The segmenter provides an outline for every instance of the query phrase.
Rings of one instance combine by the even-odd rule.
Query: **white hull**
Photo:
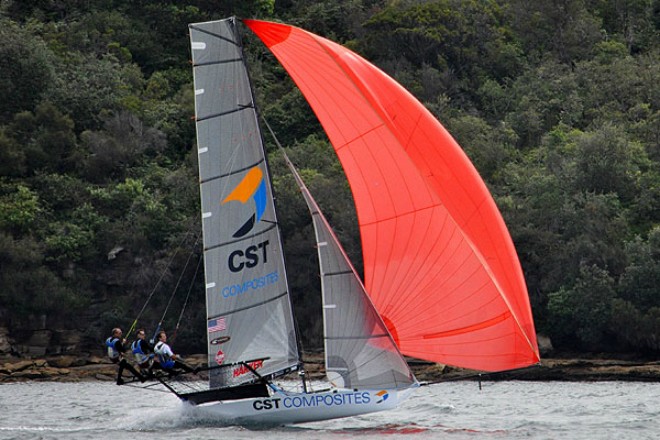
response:
[[[222,422],[243,425],[279,425],[309,422],[348,417],[363,414],[394,409],[414,391],[416,387],[400,390],[341,390],[313,393],[294,393],[276,392],[268,398],[253,398],[210,403],[196,406],[189,405],[188,410],[196,417],[207,419],[212,419]]]

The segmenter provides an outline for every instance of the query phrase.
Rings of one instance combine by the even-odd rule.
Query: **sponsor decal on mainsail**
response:
[[[225,354],[222,350],[218,350],[214,358],[215,362],[219,365],[221,365],[224,360],[225,356]]]
[[[241,181],[221,203],[223,205],[231,201],[237,201],[244,204],[253,199],[255,206],[255,212],[233,235],[234,238],[239,238],[244,236],[251,231],[256,223],[260,221],[265,211],[267,196],[266,185],[262,170],[256,166],[249,170]]]
[[[209,334],[210,333],[220,331],[222,331],[226,329],[226,322],[225,317],[219,317],[221,318],[211,319],[209,320],[207,325]]]

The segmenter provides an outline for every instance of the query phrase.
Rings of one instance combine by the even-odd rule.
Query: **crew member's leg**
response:
[[[124,383],[122,376],[123,370],[127,369],[138,379],[142,382],[146,380],[126,359],[122,359],[119,363],[119,367],[117,381],[118,386]]]

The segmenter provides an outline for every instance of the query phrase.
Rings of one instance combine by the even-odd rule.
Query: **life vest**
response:
[[[166,344],[161,341],[156,344],[154,348],[154,352],[157,356],[160,364],[162,368],[169,369],[175,367],[175,362],[170,358],[169,354],[165,353],[163,348]]]
[[[116,362],[118,361],[120,357],[120,353],[116,350],[115,345],[118,340],[119,342],[119,338],[114,337],[110,336],[112,337],[107,338],[105,342],[105,344],[107,348],[107,354],[111,361]]]
[[[140,365],[146,364],[150,358],[148,354],[143,351],[140,343],[140,339],[136,339],[131,345],[132,352],[134,355],[137,364]]]

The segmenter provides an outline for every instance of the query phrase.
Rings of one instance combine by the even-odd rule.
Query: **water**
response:
[[[102,382],[68,383],[35,383],[0,384],[0,439],[111,439],[115,440],[186,439],[266,439],[270,440],[299,439],[419,440],[442,439],[458,440],[469,439],[657,439],[660,435],[660,383],[599,382],[595,383],[536,382],[486,382],[480,391],[476,382],[456,382],[423,387],[397,410],[344,419],[262,430],[222,425],[214,421],[191,418],[177,398],[168,393],[153,392]]]

